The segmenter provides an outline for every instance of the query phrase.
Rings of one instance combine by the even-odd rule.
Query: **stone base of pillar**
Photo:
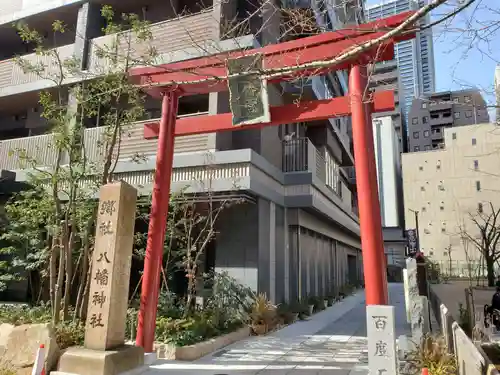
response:
[[[144,352],[142,347],[126,345],[114,350],[108,350],[104,351],[87,349],[82,347],[74,348],[70,348],[63,353],[59,361],[57,369],[57,373],[77,375],[117,375],[139,367],[143,366],[144,362]]]

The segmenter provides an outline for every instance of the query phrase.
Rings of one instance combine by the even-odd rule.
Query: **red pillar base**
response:
[[[178,93],[174,91],[168,91],[163,94],[160,126],[156,159],[156,165],[150,218],[142,284],[140,307],[137,330],[136,345],[143,347],[146,353],[153,352],[153,348],[155,333],[157,308],[160,283],[160,273],[162,265],[165,230],[167,222],[174,151],[175,125],[178,108]]]
[[[384,305],[388,303],[388,297],[382,231],[381,227],[380,206],[378,195],[378,186],[376,172],[373,131],[371,119],[371,112],[366,93],[368,88],[366,67],[356,65],[351,68],[349,76],[349,92],[351,103],[352,125],[359,212],[365,283],[366,301],[367,305]]]

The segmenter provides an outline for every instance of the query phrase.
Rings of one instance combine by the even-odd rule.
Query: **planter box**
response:
[[[158,359],[176,360],[193,361],[233,343],[237,341],[241,340],[250,336],[251,331],[250,327],[243,327],[231,333],[210,339],[206,341],[187,346],[180,347],[170,344],[155,343],[155,347],[154,349],[157,354]]]

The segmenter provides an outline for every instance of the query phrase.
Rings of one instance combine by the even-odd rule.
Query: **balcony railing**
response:
[[[35,82],[41,80],[40,75],[30,72],[26,74],[16,61],[16,59],[8,59],[6,60],[0,61],[0,96],[3,95],[8,94],[7,88],[14,86],[18,86]],[[45,70],[44,75],[50,77],[57,73],[59,66],[53,55],[49,55],[41,56],[34,53],[20,57],[28,62],[37,66],[44,66]],[[62,61],[71,58],[74,52],[74,44],[70,44],[56,48],[56,53]]]
[[[322,151],[316,148],[308,138],[295,138],[297,139],[286,140],[282,142],[283,156],[283,171],[287,173],[294,172],[311,172],[337,195],[342,197],[339,173],[339,166],[329,154],[324,150]]]
[[[208,9],[200,13],[195,14],[156,23],[151,26],[152,39],[148,43],[131,40],[132,45],[130,49],[131,58],[140,60],[142,56],[147,55],[149,50],[153,47],[160,56],[170,52],[183,50],[189,55],[188,49],[198,49],[204,52],[207,48],[206,43],[217,40],[218,22],[215,21],[212,12],[212,7]],[[130,31],[127,31],[122,33],[98,37],[93,39],[90,45],[89,52],[89,70],[93,72],[101,72],[107,68],[108,62],[105,56],[98,56],[98,52],[104,50],[106,51],[116,43],[118,51],[127,51]]]
[[[0,141],[0,169],[11,170],[30,168],[26,163],[19,159],[19,152],[23,152],[27,158],[36,161],[37,166],[44,167],[55,165],[57,155],[55,147],[53,147],[53,134],[48,134],[39,136],[20,138]],[[147,120],[134,123],[128,126],[124,127],[120,145],[120,152],[119,159],[123,161],[128,161],[139,160],[154,156],[157,148],[157,139],[144,139],[143,132],[144,123],[153,121]],[[87,160],[90,162],[99,162],[104,157],[102,144],[105,127],[86,129],[84,135],[84,142]],[[209,148],[208,141],[209,137],[208,133],[199,135],[177,137],[175,143],[175,152],[179,153],[186,152],[204,151]],[[205,112],[181,116],[178,117],[183,117],[206,114]]]

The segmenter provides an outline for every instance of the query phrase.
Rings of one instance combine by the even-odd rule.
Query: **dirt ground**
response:
[[[459,319],[459,304],[462,303],[465,309],[466,304],[465,289],[469,287],[469,281],[451,281],[446,284],[432,284],[431,287],[443,304],[445,304],[456,321]],[[491,304],[491,300],[495,290],[494,288],[483,288],[482,286],[476,287],[476,281],[473,284],[473,294],[475,309],[476,313],[482,312],[485,304]]]

